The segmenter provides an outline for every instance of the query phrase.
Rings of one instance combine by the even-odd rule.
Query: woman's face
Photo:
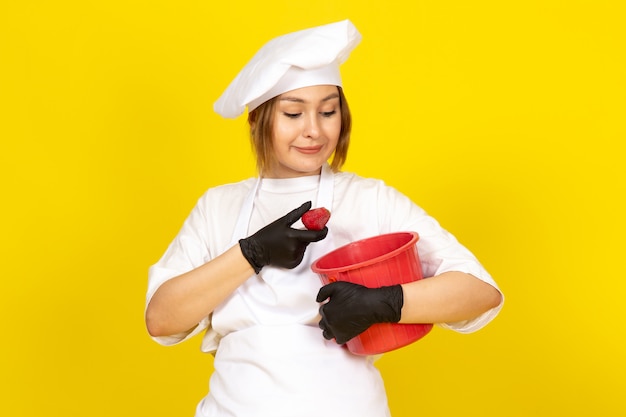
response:
[[[333,153],[337,145],[341,128],[340,100],[337,86],[320,85],[297,89],[281,94],[276,100],[273,123],[273,143],[274,157],[273,163],[267,176],[273,178],[285,178],[319,174],[322,166]]]

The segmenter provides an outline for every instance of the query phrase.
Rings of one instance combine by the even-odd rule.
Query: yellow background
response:
[[[212,112],[212,103],[251,55],[268,39],[293,30],[350,18],[365,37],[343,68],[345,87],[354,115],[353,144],[346,169],[384,179],[414,199],[475,252],[503,288],[508,300],[499,318],[477,334],[461,335],[438,329],[418,343],[385,356],[377,363],[385,376],[393,416],[484,416],[625,415],[626,340],[624,327],[625,191],[624,153],[626,102],[624,8],[621,1],[324,1],[93,1],[4,1],[0,9],[0,176],[2,183],[1,233],[0,346],[0,415],[9,416],[189,416],[205,392],[213,358],[199,353],[199,338],[172,348],[161,347],[148,338],[142,319],[148,267],[159,258],[199,196],[206,188],[255,174],[243,117],[225,121]]]

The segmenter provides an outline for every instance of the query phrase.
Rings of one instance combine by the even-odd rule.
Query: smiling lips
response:
[[[321,144],[320,146],[302,147],[295,147],[296,150],[301,153],[306,154],[314,154],[319,152],[322,148]]]

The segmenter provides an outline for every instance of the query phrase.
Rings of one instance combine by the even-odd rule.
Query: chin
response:
[[[319,162],[312,162],[308,161],[305,163],[300,164],[299,168],[300,171],[310,173],[319,173],[325,161]]]
[[[285,166],[284,164],[280,170],[281,171],[288,176],[301,176],[316,175],[320,173],[323,163],[318,164],[314,164],[308,163],[304,164],[296,164]]]

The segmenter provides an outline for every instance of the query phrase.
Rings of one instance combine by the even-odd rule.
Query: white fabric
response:
[[[332,235],[309,247],[301,266],[294,270],[265,267],[258,276],[254,274],[212,313],[212,324],[216,332],[225,335],[220,341],[214,362],[214,370],[210,383],[210,392],[197,406],[196,417],[240,416],[271,417],[283,416],[316,417],[321,413],[319,398],[325,398],[323,409],[328,417],[352,415],[363,417],[384,417],[389,415],[385,390],[380,374],[369,358],[352,355],[345,349],[320,337],[320,328],[307,324],[315,320],[317,306],[310,295],[319,289],[319,279],[307,266],[313,259],[333,249]],[[316,177],[300,181],[290,181],[292,186],[317,189],[317,205],[331,207],[334,183],[332,172],[325,165],[318,186]],[[249,224],[254,212],[259,186],[262,182],[258,180],[243,204],[231,242],[233,244],[250,233]],[[326,395],[342,389],[343,395]],[[237,321],[246,317],[250,320]]]
[[[425,278],[449,271],[459,271],[469,273],[497,288],[497,284],[474,256],[422,209],[396,190],[380,180],[363,178],[351,173],[339,173],[334,175],[334,198],[329,225],[336,247],[364,238],[394,231],[417,231],[420,236],[417,246]],[[227,250],[230,244],[238,214],[246,197],[255,184],[255,179],[251,178],[241,182],[219,186],[208,190],[199,200],[166,252],[160,260],[150,268],[146,304],[157,289],[165,281],[199,266]],[[292,195],[280,193],[282,182],[291,190],[307,178],[283,180],[264,180],[262,189],[258,193],[256,207],[267,207],[253,214],[250,226],[251,233],[286,213],[287,208],[295,208],[309,199],[316,205],[316,189],[309,179],[309,191],[301,191]],[[209,318],[205,318],[192,332],[164,337],[155,337],[156,341],[164,345],[172,345],[191,337],[209,328],[202,344],[203,352],[213,352],[217,346],[216,334],[209,326]],[[499,306],[474,319],[457,323],[438,324],[461,333],[469,333],[480,329],[495,317],[502,307],[503,300]]]
[[[214,310],[211,327],[222,336],[253,325],[276,325],[298,323],[308,325],[316,323],[318,305],[310,294],[316,294],[320,286],[319,278],[310,270],[309,265],[317,258],[334,249],[332,232],[324,240],[308,246],[303,260],[299,266],[291,270],[267,266],[258,275],[254,275],[238,288],[235,293]],[[237,244],[238,240],[247,236],[286,213],[285,196],[289,195],[291,199],[305,197],[305,200],[291,200],[294,209],[309,200],[321,207],[332,207],[334,185],[333,175],[329,167],[325,164],[321,176],[276,181],[271,179],[257,180],[247,197],[238,215],[238,220],[229,246]],[[268,202],[259,199],[259,190],[270,190]],[[277,196],[272,195],[273,185],[279,185]],[[293,226],[303,228],[300,220]],[[251,315],[241,313],[248,310],[255,312]],[[303,196],[298,196],[299,192],[305,192]]]
[[[252,111],[259,106],[270,99],[286,92],[305,87],[320,85],[329,85],[342,86],[341,77],[338,64],[334,62],[330,65],[319,68],[307,70],[293,66],[289,68],[285,74],[275,86],[259,97],[249,102],[248,107],[248,112]]]
[[[342,416],[349,415],[380,417],[388,415],[384,390],[380,377],[369,358],[352,355],[332,342],[324,342],[318,325],[318,305],[314,300],[321,283],[311,273],[309,267],[313,260],[333,249],[353,241],[383,233],[412,230],[419,233],[418,250],[425,278],[453,270],[469,273],[497,288],[496,283],[471,253],[420,208],[399,192],[378,180],[367,179],[348,173],[337,173],[329,176],[334,188],[331,203],[317,195],[319,176],[279,180],[264,179],[257,190],[258,181],[251,179],[210,189],[200,199],[162,259],[150,268],[147,303],[160,285],[168,279],[199,266],[228,249],[237,235],[235,229],[246,225],[250,234],[310,199],[314,207],[325,206],[331,210],[328,238],[309,245],[303,263],[294,270],[274,275],[275,268],[264,268],[260,275],[252,277],[214,312],[189,333],[154,338],[157,342],[167,345],[178,343],[206,330],[202,343],[203,352],[217,352],[210,393],[198,406],[197,417],[220,415],[260,416],[307,415],[288,408],[267,408],[270,404],[259,407],[260,398],[253,392],[263,392],[271,396],[263,387],[254,386],[266,377],[275,382],[273,389],[290,398],[292,389],[301,396],[309,391],[311,401],[321,394],[312,388],[325,383],[331,369],[323,361],[333,364],[343,377],[336,381],[347,393],[361,392],[358,402],[371,397],[378,408],[371,405],[357,412],[328,413],[332,408],[315,409],[310,415]],[[484,326],[498,314],[501,305],[472,320],[442,325],[460,332],[472,332]],[[256,196],[248,224],[237,221],[251,195]],[[301,356],[314,349],[322,362],[310,361]],[[234,373],[247,376],[245,383],[228,377]],[[282,302],[290,297],[297,299],[296,303]],[[246,414],[246,406],[255,409],[254,413]],[[280,353],[279,357],[272,357],[268,350]],[[288,367],[279,367],[281,356]],[[297,375],[308,375],[305,382]],[[272,410],[265,415],[259,409]],[[308,404],[303,397],[298,397],[303,404]],[[324,174],[330,173],[325,165]],[[374,410],[368,415],[366,409]]]
[[[338,22],[290,33],[276,38],[265,44],[244,67],[214,104],[215,112],[227,118],[234,118],[242,114],[250,103],[255,102],[250,110],[265,101],[284,92],[312,85],[341,85],[339,74],[339,67],[348,57],[350,53],[360,42],[361,36],[355,26],[348,20]],[[294,74],[302,78],[297,84],[293,83]],[[309,71],[313,72],[311,76],[305,75]],[[299,71],[291,71],[295,68]]]
[[[346,417],[350,416],[367,417],[389,417],[390,415],[382,377],[370,358],[353,355],[346,349],[324,339],[317,327],[293,324],[270,326],[259,325],[231,333],[222,339],[214,361],[214,372],[211,378],[210,392],[198,405],[195,417]]]

